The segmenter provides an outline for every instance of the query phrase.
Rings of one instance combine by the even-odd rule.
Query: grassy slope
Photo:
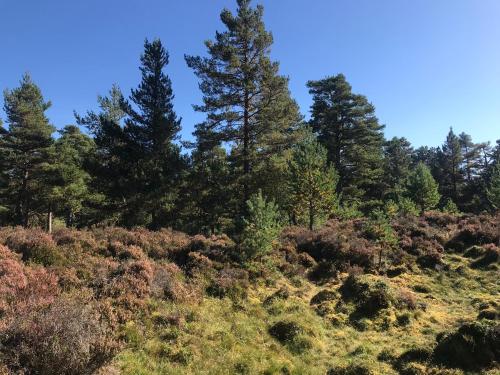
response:
[[[396,277],[372,276],[384,279],[394,291],[400,288],[412,290],[416,285],[427,287],[428,293],[415,293],[418,302],[426,303],[427,309],[408,312],[411,320],[408,326],[398,325],[396,315],[404,312],[389,310],[385,315],[391,322],[388,329],[383,326],[379,318],[365,323],[368,328],[361,332],[345,322],[332,324],[332,314],[321,318],[310,304],[311,297],[323,289],[337,290],[341,282],[318,286],[302,278],[291,280],[280,278],[252,287],[246,300],[234,302],[228,298],[221,299],[205,297],[201,303],[194,305],[180,305],[162,301],[151,301],[155,313],[144,318],[146,329],[139,329],[131,324],[122,332],[130,344],[130,348],[118,355],[112,366],[126,374],[287,374],[324,374],[331,366],[364,363],[377,374],[397,374],[395,370],[387,363],[377,360],[377,356],[383,351],[398,355],[413,347],[432,347],[435,343],[437,333],[457,327],[462,321],[475,320],[478,313],[477,303],[492,300],[498,300],[500,295],[500,284],[497,270],[477,270],[467,267],[470,260],[457,255],[446,255],[445,261],[450,265],[450,271],[440,272],[415,269],[412,273],[406,273]],[[269,335],[268,330],[273,323],[284,320],[294,320],[304,327],[303,338],[311,344],[311,348],[302,350],[285,346]],[[290,296],[287,300],[279,299],[268,305],[262,302],[285,284],[291,290]],[[161,318],[176,316],[174,324]],[[497,374],[494,369],[487,374]]]

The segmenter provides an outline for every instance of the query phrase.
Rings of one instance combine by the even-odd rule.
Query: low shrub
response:
[[[347,366],[341,367],[336,367],[332,368],[327,371],[327,375],[374,375],[374,373],[369,367],[362,365],[358,365],[352,364]]]
[[[382,310],[388,308],[391,304],[393,298],[390,293],[388,285],[382,281],[373,281],[365,276],[361,276],[349,275],[341,287],[340,290],[343,300],[355,302],[357,308],[356,309],[355,315],[361,317],[365,316],[370,317],[375,315]]]
[[[242,269],[230,268],[225,268],[220,271],[216,277],[212,279],[206,291],[209,296],[220,298],[228,297],[235,300],[246,298],[249,285],[249,279],[248,272]]]
[[[338,294],[334,291],[330,290],[322,290],[313,296],[310,302],[311,305],[317,305],[327,301],[331,301],[336,299]]]
[[[38,374],[68,375],[73,374],[91,374],[97,369],[111,359],[117,347],[107,326],[103,323],[97,307],[94,302],[79,297],[66,296],[56,299],[53,304],[40,310],[33,310],[28,313],[18,316],[1,334],[2,352],[4,361],[11,371]]]
[[[58,249],[56,244],[50,235],[38,229],[28,229],[16,228],[6,237],[5,242],[6,246],[16,252],[21,254],[24,261],[29,261],[47,266],[63,264],[65,260],[63,253]]]
[[[492,244],[484,245],[484,252],[481,257],[477,259],[471,263],[471,268],[484,268],[492,264],[500,262],[500,248]]]
[[[283,344],[291,343],[303,332],[303,328],[297,323],[293,321],[279,321],[273,325],[269,329],[269,334]]]
[[[433,353],[433,357],[436,362],[443,365],[454,368],[460,368],[466,370],[472,370],[485,369],[490,367],[500,359],[500,325],[485,321],[465,323],[456,331],[440,337]]]

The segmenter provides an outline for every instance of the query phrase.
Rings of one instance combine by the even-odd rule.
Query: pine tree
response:
[[[93,200],[88,208],[93,213],[88,215],[89,224],[101,223],[116,224],[124,221],[120,218],[126,210],[127,198],[132,192],[128,177],[132,164],[135,162],[129,151],[129,143],[122,125],[125,114],[122,109],[123,94],[117,85],[113,85],[107,96],[98,96],[99,112],[97,113],[90,111],[84,116],[75,115],[78,124],[87,128],[93,138],[95,145],[94,157],[90,158],[88,169],[91,176],[90,187],[93,196]]]
[[[500,210],[500,162],[497,162],[492,170],[491,177],[487,189],[487,197],[491,206],[495,210]]]
[[[186,179],[185,189],[187,192],[186,197],[187,203],[183,205],[187,209],[184,227],[188,231],[194,233],[203,233],[214,234],[218,232],[227,232],[231,229],[227,227],[227,223],[232,215],[231,210],[233,206],[230,173],[230,167],[226,150],[219,145],[211,145],[201,142],[197,142],[194,147],[191,157],[191,162],[189,174]]]
[[[131,188],[127,197],[127,211],[124,216],[124,222],[125,226],[142,225],[147,225],[152,228],[158,228],[167,225],[172,225],[174,218],[172,210],[178,195],[178,189],[186,163],[185,159],[181,156],[179,146],[174,143],[180,130],[180,122],[173,108],[173,95],[170,78],[162,72],[169,60],[169,55],[158,38],[152,42],[146,40],[144,46],[144,52],[141,58],[141,67],[142,79],[139,87],[131,92],[130,101],[122,101],[122,109],[126,114],[124,132],[126,139],[128,152],[127,163],[130,167],[128,175],[129,182]]]
[[[46,200],[47,188],[46,180],[48,176],[48,168],[53,157],[53,141],[52,134],[55,130],[44,113],[50,106],[50,102],[45,101],[39,88],[27,73],[22,79],[18,88],[4,91],[5,102],[4,107],[9,127],[0,137],[0,154],[4,170],[8,177],[7,186],[2,192],[2,199],[12,215],[13,223],[27,227],[30,223],[30,218],[51,211]]]
[[[384,150],[385,171],[384,182],[386,185],[386,197],[395,201],[398,201],[404,191],[409,174],[412,161],[413,150],[409,141],[404,138],[399,138],[395,137],[385,143]]]
[[[92,198],[91,195],[90,185],[91,177],[86,169],[87,165],[95,150],[95,146],[93,140],[79,130],[79,128],[73,125],[69,125],[59,131],[60,137],[55,141],[56,160],[53,166],[56,178],[52,192],[52,198],[55,207],[56,213],[62,215],[65,219],[66,225],[70,227],[82,223],[79,217],[85,209],[85,204]]]
[[[337,175],[333,167],[329,165],[327,158],[327,151],[322,145],[317,142],[314,136],[310,134],[299,144],[294,149],[291,161],[289,163],[289,210],[292,217],[292,221],[296,224],[306,224],[312,230],[315,225],[322,219],[327,218],[332,213],[336,203],[336,195],[335,190],[338,179]]]
[[[440,161],[441,171],[439,183],[440,185],[442,196],[451,198],[456,203],[458,203],[461,196],[462,190],[461,190],[464,178],[463,172],[461,168],[463,157],[459,138],[454,133],[451,127],[445,142],[442,146],[438,156]]]
[[[381,199],[382,195],[383,155],[383,145],[384,139],[382,131],[384,126],[380,125],[375,115],[375,108],[364,96],[353,94],[351,87],[342,74],[317,81],[308,81],[308,86],[313,97],[312,114],[310,123],[320,142],[327,148],[329,161],[331,161],[339,175],[339,182],[337,186],[337,191],[342,194],[344,200],[360,200],[364,202]]]
[[[278,152],[292,142],[289,135],[300,119],[297,105],[290,97],[288,89],[288,79],[279,75],[279,64],[270,60],[270,48],[273,42],[272,34],[266,31],[263,21],[263,7],[250,8],[250,0],[237,0],[238,6],[236,16],[226,9],[221,12],[221,19],[227,31],[216,33],[215,41],[205,42],[210,57],[186,56],[187,65],[193,69],[200,80],[200,87],[203,94],[203,105],[194,106],[195,110],[206,113],[207,117],[206,121],[198,126],[201,132],[211,137],[204,142],[226,142],[232,145],[231,154],[235,161],[238,181],[241,187],[242,194],[240,200],[241,204],[247,201],[252,191],[252,173],[257,164],[270,154]]]
[[[408,186],[408,190],[410,197],[419,207],[422,214],[427,210],[434,208],[439,203],[440,197],[438,190],[438,185],[434,179],[428,167],[424,163],[419,163],[409,177]]]
[[[273,201],[267,201],[260,190],[247,201],[248,208],[247,215],[244,220],[244,228],[241,237],[241,246],[244,254],[245,260],[250,260],[259,257],[261,258],[272,250],[273,241],[276,240],[281,229],[278,209]]]

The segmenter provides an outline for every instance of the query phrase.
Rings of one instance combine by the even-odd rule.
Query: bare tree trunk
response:
[[[243,172],[244,178],[243,182],[244,194],[244,203],[249,199],[249,194],[248,177],[250,172],[249,149],[250,138],[249,135],[249,95],[247,91],[245,91],[244,104],[243,134]]]
[[[51,206],[49,206],[47,214],[47,220],[46,227],[47,233],[51,234],[52,232],[52,223],[53,215]]]

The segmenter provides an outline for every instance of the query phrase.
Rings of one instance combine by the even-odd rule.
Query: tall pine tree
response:
[[[259,173],[252,173],[259,163],[272,153],[279,152],[294,142],[290,137],[294,127],[300,120],[297,104],[290,98],[288,87],[288,79],[279,75],[279,64],[270,60],[270,48],[273,42],[272,35],[265,28],[263,21],[263,6],[252,8],[249,0],[237,0],[238,8],[235,15],[225,8],[221,14],[221,20],[226,28],[225,32],[216,32],[215,40],[205,42],[210,57],[186,56],[187,65],[193,69],[200,80],[200,88],[203,94],[203,104],[194,106],[195,110],[206,113],[207,120],[198,126],[203,134],[210,136],[203,142],[225,142],[231,144],[232,148],[231,154],[235,162],[236,178],[243,194],[238,198],[240,207],[244,209],[252,191],[252,178]]]
[[[441,172],[438,180],[440,185],[442,195],[446,198],[451,198],[457,205],[461,196],[464,177],[462,167],[463,158],[460,140],[454,133],[451,127],[444,144],[443,143],[438,156],[440,163]]]
[[[22,79],[18,88],[4,91],[4,109],[7,116],[8,128],[0,137],[0,157],[4,171],[7,177],[6,186],[2,191],[1,197],[4,206],[8,208],[14,224],[28,226],[31,218],[40,216],[50,211],[49,203],[47,200],[49,167],[54,155],[52,134],[55,130],[44,113],[50,106],[50,102],[45,101],[39,88],[32,80],[27,73]]]
[[[167,225],[172,225],[175,218],[173,211],[186,161],[180,154],[180,147],[174,142],[178,137],[180,129],[180,121],[173,109],[173,93],[170,79],[163,71],[169,61],[169,56],[159,39],[150,42],[146,40],[144,46],[144,52],[141,57],[141,67],[142,79],[138,88],[132,90],[129,101],[122,101],[122,108],[126,115],[124,131],[127,140],[129,172],[128,176],[131,189],[127,197],[127,211],[124,217],[124,224],[128,226],[137,225],[146,225],[154,229]]]
[[[365,202],[382,199],[383,153],[383,145],[384,141],[383,130],[384,126],[379,124],[374,107],[364,96],[353,94],[351,87],[342,74],[317,81],[308,81],[308,86],[313,97],[310,123],[320,142],[327,148],[329,158],[339,175],[339,182],[336,190],[343,195],[343,200],[356,200]]]

